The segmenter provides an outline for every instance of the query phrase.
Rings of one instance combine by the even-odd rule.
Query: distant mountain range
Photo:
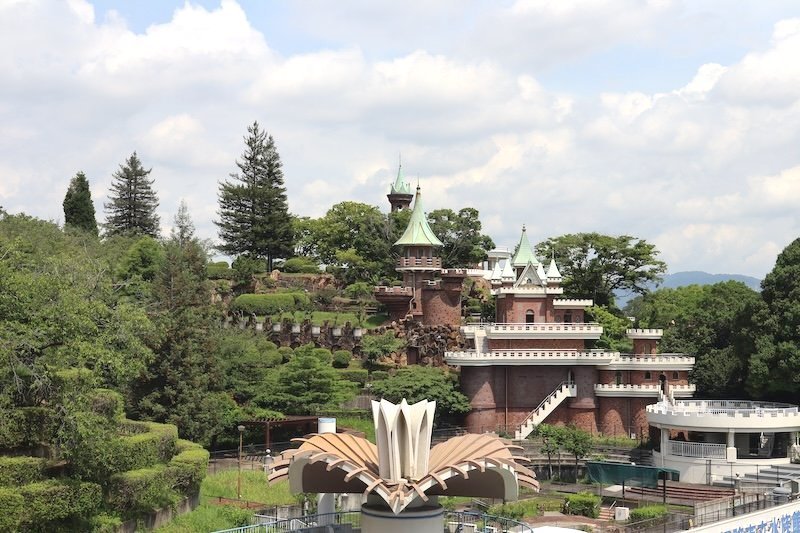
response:
[[[674,288],[696,284],[697,285],[706,285],[729,281],[737,281],[742,282],[753,290],[760,291],[761,280],[750,276],[735,274],[713,274],[701,271],[683,271],[665,275],[661,284],[657,287],[653,286],[650,290],[655,290],[659,288]],[[625,306],[636,294],[616,293],[616,305],[621,308]]]

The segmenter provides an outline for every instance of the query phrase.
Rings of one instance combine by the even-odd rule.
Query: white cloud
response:
[[[476,206],[497,244],[514,246],[522,223],[528,223],[533,241],[576,230],[632,234],[658,243],[672,270],[699,269],[764,275],[778,250],[799,232],[795,206],[800,202],[800,62],[800,23],[794,19],[778,22],[772,36],[735,62],[709,57],[659,90],[590,91],[593,73],[576,72],[574,85],[549,86],[539,70],[579,57],[611,53],[619,43],[642,45],[658,41],[681,15],[680,3],[615,0],[591,3],[524,1],[506,5],[416,2],[389,7],[343,3],[337,15],[323,3],[303,3],[309,18],[294,23],[323,42],[336,37],[344,44],[307,46],[302,52],[278,53],[238,3],[226,0],[212,10],[186,3],[167,21],[134,33],[117,14],[99,20],[91,4],[75,0],[68,3],[0,2],[0,202],[5,208],[57,219],[67,181],[79,168],[88,174],[101,219],[103,196],[118,165],[136,149],[156,181],[165,228],[185,196],[201,236],[214,237],[217,184],[235,170],[246,126],[256,119],[274,136],[283,160],[291,211],[305,215],[321,215],[336,201],[351,199],[385,207],[385,195],[401,151],[408,181],[421,177],[427,208]],[[373,24],[386,17],[386,27]]]

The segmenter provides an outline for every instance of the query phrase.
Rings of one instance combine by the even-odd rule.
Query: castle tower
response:
[[[538,270],[541,265],[535,255],[528,239],[525,225],[523,225],[521,237],[516,250],[511,260],[511,264],[517,277],[521,276],[523,269],[530,263]]]
[[[409,207],[413,198],[409,184],[405,182],[402,170],[402,164],[399,164],[397,177],[394,183],[391,185],[390,192],[387,196],[391,206],[391,212],[395,212]]]

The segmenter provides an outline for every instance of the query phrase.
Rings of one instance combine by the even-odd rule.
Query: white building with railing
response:
[[[654,461],[656,465],[675,469],[681,472],[681,480],[686,482],[732,484],[735,480],[759,481],[759,473],[767,469],[771,472],[779,471],[780,466],[790,464],[793,456],[797,454],[800,431],[800,413],[797,406],[787,404],[739,400],[676,400],[672,397],[661,396],[660,401],[646,408],[651,440],[654,444]]]

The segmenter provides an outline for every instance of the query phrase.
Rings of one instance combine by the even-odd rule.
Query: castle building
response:
[[[461,328],[469,346],[465,351],[445,353],[445,362],[460,367],[462,392],[468,396],[471,406],[465,422],[470,432],[504,430],[519,439],[526,438],[539,423],[572,424],[588,431],[610,435],[645,436],[648,431],[646,405],[657,402],[661,393],[680,398],[691,397],[696,387],[687,381],[695,359],[682,354],[658,354],[658,343],[663,330],[630,329],[626,331],[633,344],[633,353],[625,354],[591,348],[604,332],[599,324],[587,322],[584,309],[592,305],[592,299],[563,299],[562,278],[554,258],[547,267],[536,258],[524,228],[516,251],[509,260],[494,262],[490,281],[496,302],[496,322],[488,324],[467,324]]]
[[[404,232],[394,245],[400,248],[400,256],[397,261],[397,271],[403,275],[402,286],[377,286],[374,292],[376,299],[386,307],[392,320],[398,320],[409,317],[426,325],[437,324],[459,325],[461,321],[461,288],[467,272],[463,269],[442,269],[442,259],[435,254],[442,244],[431,229],[422,205],[421,190],[418,185],[409,222]],[[396,183],[389,197],[397,190]],[[402,175],[399,171],[398,182]]]
[[[400,164],[398,168],[398,173],[395,182],[391,185],[389,194],[387,195],[391,208],[391,212],[395,212],[400,210],[409,208],[414,196],[411,192],[410,185],[405,181],[402,170],[402,164]]]

